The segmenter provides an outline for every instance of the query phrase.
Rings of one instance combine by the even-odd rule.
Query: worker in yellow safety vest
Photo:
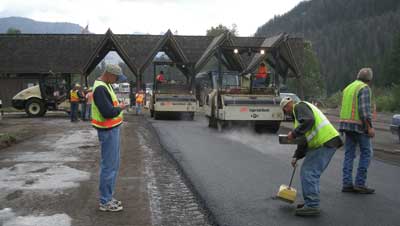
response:
[[[292,166],[296,167],[298,159],[305,157],[304,161],[302,165],[300,174],[304,204],[299,204],[294,214],[300,216],[312,216],[320,214],[319,203],[320,205],[319,190],[320,177],[327,167],[337,148],[341,147],[343,143],[338,132],[321,111],[317,107],[310,103],[304,101],[294,104],[292,97],[284,97],[280,104],[285,114],[292,114],[294,119],[294,129],[288,133],[288,140],[303,140],[304,142],[299,144],[291,162]]]
[[[123,110],[127,108],[123,103],[119,103],[116,95],[111,84],[118,82],[122,82],[126,80],[126,78],[122,73],[121,69],[118,65],[110,64],[106,64],[104,73],[94,82],[93,89],[93,101],[91,106],[92,116],[92,124],[97,130],[101,148],[100,175],[100,182],[99,189],[100,191],[99,210],[104,211],[116,212],[123,210],[122,202],[114,198],[115,185],[120,163],[120,126],[123,120]]]
[[[142,109],[145,97],[144,94],[143,90],[140,90],[137,94],[136,92],[135,98],[136,96],[136,114],[139,115],[142,113]]]
[[[340,114],[340,120],[339,131],[343,132],[345,136],[345,155],[343,165],[343,177],[342,192],[354,192],[362,194],[373,194],[375,190],[366,186],[367,173],[372,156],[372,146],[371,139],[374,137],[375,133],[372,123],[372,111],[371,98],[372,94],[369,86],[373,77],[373,73],[371,68],[362,68],[359,72],[355,81],[350,84],[344,89]],[[356,146],[359,146],[360,150],[360,158],[356,177],[353,184],[353,163],[356,156]]]
[[[81,88],[80,84],[77,83],[70,91],[70,116],[71,122],[77,122],[78,120],[78,111],[80,99],[79,94],[79,89]]]

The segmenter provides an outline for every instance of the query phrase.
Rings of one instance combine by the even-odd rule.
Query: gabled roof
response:
[[[252,38],[246,37],[232,37],[233,41],[235,46],[248,47],[261,47],[266,38],[264,37],[250,37]],[[254,57],[256,55],[253,53],[249,54],[242,54],[241,57],[243,64],[246,69]]]
[[[271,62],[273,58],[274,64],[279,63],[282,70],[290,69],[296,77],[300,76],[300,72],[292,51],[291,45],[289,43],[290,39],[288,35],[284,34],[279,34],[279,35],[268,38],[264,40],[260,47],[265,48],[266,54],[263,55],[259,53],[256,53],[244,72],[245,73],[255,70],[261,62],[265,60]],[[302,44],[302,39],[299,39],[301,42]]]
[[[232,40],[231,35],[229,32],[225,32],[215,37],[209,45],[195,65],[195,71],[198,72],[208,63],[211,58],[217,54],[217,51],[219,47],[224,47],[233,46],[234,44]],[[233,70],[241,71],[243,68],[243,64],[240,57],[232,52],[233,51],[224,51],[221,49],[223,63],[228,69]]]
[[[209,45],[205,50],[195,65],[195,71],[197,72],[201,70],[201,69],[209,60],[214,54],[217,49],[226,39],[226,33],[223,33],[218,36],[214,37],[212,41]]]
[[[232,37],[228,32],[216,37],[206,36],[183,36],[173,35],[170,30],[164,35],[115,35],[109,29],[105,35],[87,34],[19,34],[15,35],[5,34],[0,34],[0,73],[26,73],[33,74],[54,72],[55,73],[73,73],[88,74],[104,57],[110,50],[115,50],[125,62],[135,75],[141,74],[154,58],[159,51],[163,51],[174,61],[178,63],[187,63],[192,65],[197,74],[217,52],[219,47],[222,51],[222,63],[229,69],[240,71],[253,69],[263,60],[263,56],[255,55],[252,59],[250,55],[233,54],[232,48],[237,47],[273,48],[278,53],[272,57],[278,57],[278,61],[284,69],[289,68],[298,77],[300,72],[297,63],[302,60],[303,46],[303,40],[292,38],[286,35],[276,36],[268,39],[259,37]],[[185,72],[189,72],[187,66]]]
[[[269,56],[270,52],[268,50],[272,49],[273,47],[277,47],[280,43],[281,40],[282,42],[283,34],[279,34],[279,35],[271,37],[272,38],[265,38],[261,45],[258,46],[262,47],[266,49],[266,54],[264,54],[256,53],[249,64],[246,69],[246,72],[249,72],[255,69],[265,58]]]
[[[139,70],[141,74],[154,59],[158,52],[162,51],[165,52],[172,61],[178,63],[189,63],[189,61],[183,51],[179,44],[174,37],[174,36],[170,30],[168,30],[165,34],[148,54],[144,63],[140,66]]]
[[[203,54],[214,38],[213,36],[174,36],[179,45],[182,49],[189,61],[189,63],[194,64],[199,61],[200,58]]]
[[[95,51],[92,52],[92,55],[88,61],[85,65],[83,71],[84,74],[89,74],[101,61],[110,51],[116,51],[132,72],[136,75],[138,74],[138,71],[136,66],[125,50],[119,43],[110,29],[109,28],[101,42],[100,42]]]
[[[6,34],[0,34],[0,73],[49,73],[49,71],[56,73],[82,73],[83,67],[91,55],[103,38],[104,35],[86,34],[18,34],[14,35]]]
[[[134,64],[137,69],[137,72],[140,73],[141,67],[145,64],[155,47],[160,41],[164,37],[161,35],[114,35],[115,39],[125,51],[129,57],[130,61]]]

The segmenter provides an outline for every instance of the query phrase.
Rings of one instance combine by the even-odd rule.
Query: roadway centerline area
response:
[[[202,198],[208,209],[213,213],[218,224],[234,226],[257,225],[398,225],[398,209],[400,205],[400,196],[398,192],[400,185],[398,178],[400,167],[379,161],[373,160],[369,169],[368,180],[368,185],[376,189],[376,194],[372,195],[341,193],[341,183],[343,151],[338,150],[321,179],[321,203],[322,215],[317,218],[303,218],[294,216],[295,205],[284,203],[274,198],[281,184],[288,184],[292,170],[290,163],[295,146],[285,145],[279,145],[277,134],[256,134],[252,130],[244,128],[231,130],[220,133],[213,129],[208,128],[207,123],[203,117],[199,116],[195,121],[149,120],[159,135],[163,146],[173,155]],[[298,189],[297,203],[302,202],[298,171],[294,181],[294,187]]]

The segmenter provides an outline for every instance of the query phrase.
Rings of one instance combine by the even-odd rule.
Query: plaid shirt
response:
[[[364,121],[368,121],[372,128],[371,118],[372,120],[371,107],[370,90],[368,86],[366,86],[361,89],[358,94],[358,109],[360,120],[362,120],[363,124],[361,125],[353,123],[345,122],[340,122],[339,129],[339,131],[351,131],[361,133],[365,133],[367,132],[367,128]]]

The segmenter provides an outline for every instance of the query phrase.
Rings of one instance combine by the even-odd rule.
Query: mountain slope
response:
[[[10,27],[19,29],[23,33],[81,33],[82,27],[77,24],[62,22],[41,22],[33,20],[28,18],[18,17],[8,17],[6,18],[0,18],[0,33],[6,33]]]
[[[311,41],[319,59],[321,64],[321,72],[326,81],[328,89],[328,93],[332,93],[343,88],[346,84],[354,79],[360,67],[370,66],[374,69],[375,84],[382,85],[389,85],[383,74],[383,62],[393,45],[395,35],[400,32],[400,1],[396,0],[313,0],[301,2],[290,11],[282,16],[277,16],[257,29],[256,36],[270,36],[281,32],[285,32],[302,36]]]

